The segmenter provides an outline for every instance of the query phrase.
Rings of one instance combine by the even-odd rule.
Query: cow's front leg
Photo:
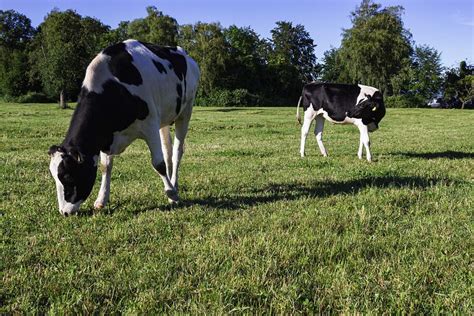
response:
[[[152,159],[152,165],[163,181],[165,192],[167,196],[170,203],[177,203],[179,200],[177,192],[173,185],[172,185],[167,173],[166,163],[165,163],[162,150],[160,137],[158,131],[157,131],[150,136],[147,136],[146,141],[151,153]]]
[[[304,157],[305,155],[305,144],[307,136],[308,136],[312,121],[314,117],[311,115],[307,115],[307,112],[305,112],[304,121],[301,130],[301,136],[300,153],[301,157]]]
[[[360,137],[359,147],[358,152],[358,158],[361,159],[363,158],[363,146],[362,137]]]
[[[359,158],[362,159],[362,146],[364,146],[366,151],[366,155],[367,161],[371,162],[370,143],[369,139],[369,135],[367,126],[361,123],[358,126],[360,133],[360,141],[358,155]]]
[[[328,156],[322,140],[323,138],[323,132],[325,120],[323,116],[317,115],[315,121],[315,134],[318,146],[322,155],[325,157],[327,157]]]
[[[171,180],[172,185],[178,190],[178,173],[179,167],[182,157],[184,153],[184,143],[186,135],[188,130],[190,115],[189,116],[179,120],[175,121],[175,137],[173,145],[173,153],[172,160],[173,170]]]
[[[110,192],[110,188],[111,174],[113,163],[113,156],[106,154],[102,152],[100,154],[100,166],[99,168],[102,174],[100,190],[99,191],[98,196],[94,204],[94,209],[101,209],[106,206],[109,200]]]

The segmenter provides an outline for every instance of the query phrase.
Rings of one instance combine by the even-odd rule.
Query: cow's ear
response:
[[[64,152],[64,150],[61,146],[53,145],[49,148],[48,153],[51,156],[55,154],[53,153],[60,152]]]

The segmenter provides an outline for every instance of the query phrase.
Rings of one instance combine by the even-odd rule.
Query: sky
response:
[[[361,1],[357,0],[214,0],[161,0],[157,1],[145,0],[0,0],[0,10],[15,10],[25,15],[31,19],[33,26],[37,26],[54,7],[62,10],[73,9],[81,15],[94,17],[115,29],[120,21],[127,21],[146,16],[146,7],[152,5],[176,19],[180,25],[198,22],[219,22],[225,27],[234,24],[238,26],[249,26],[264,38],[270,38],[270,30],[275,27],[275,22],[282,20],[304,25],[316,44],[315,53],[320,61],[325,51],[331,48],[340,46],[342,29],[351,27],[350,14]],[[401,5],[406,9],[403,17],[404,25],[412,34],[414,42],[418,45],[428,45],[440,52],[443,65],[447,67],[455,67],[463,60],[467,60],[470,64],[474,64],[474,0],[392,0],[388,1],[374,0],[384,6]]]

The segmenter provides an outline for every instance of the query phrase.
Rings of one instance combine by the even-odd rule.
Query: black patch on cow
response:
[[[140,85],[144,82],[137,68],[132,63],[133,59],[132,55],[126,50],[126,43],[118,43],[107,48],[103,50],[103,53],[110,56],[112,58],[109,62],[109,68],[112,74],[120,80],[121,82],[133,85]]]
[[[75,204],[81,200],[83,201],[87,199],[91,192],[96,178],[97,167],[92,156],[82,156],[80,161],[77,160],[75,156],[67,152],[61,155],[63,159],[58,166],[58,177],[64,188],[64,197],[67,202]],[[66,151],[70,150],[74,151],[76,148],[65,148]]]
[[[144,42],[139,42],[146,47],[157,56],[162,59],[164,59],[170,62],[169,69],[174,71],[176,75],[181,81],[186,78],[187,69],[187,65],[185,56],[178,52],[176,47],[168,47],[160,46]]]
[[[177,96],[178,94],[177,100],[176,113],[179,114],[181,108],[182,102],[182,96],[183,90],[182,92],[182,87],[181,83],[178,83],[177,86]]]
[[[167,72],[165,68],[160,62],[153,60],[153,63],[157,69],[160,73],[164,73],[167,74]]]
[[[164,161],[161,161],[161,162],[155,165],[154,166],[155,169],[160,175],[165,176],[167,175],[166,170],[166,165]]]
[[[137,120],[144,120],[149,113],[148,104],[139,97],[130,93],[123,85],[112,80],[103,83],[103,93],[90,92],[83,88],[81,92],[78,104],[74,112],[65,142],[67,144],[72,144],[80,148],[81,153],[90,154],[97,154],[99,150],[106,152],[109,150],[113,140],[113,133],[124,130]]]

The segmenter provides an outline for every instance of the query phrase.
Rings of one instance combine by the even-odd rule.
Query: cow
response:
[[[367,160],[370,162],[372,159],[370,151],[369,133],[378,129],[378,125],[386,113],[382,95],[380,91],[373,87],[363,85],[347,84],[323,83],[312,82],[303,87],[302,94],[298,101],[296,117],[301,125],[301,119],[299,113],[299,108],[302,104],[304,111],[304,121],[302,125],[301,134],[300,154],[303,158],[305,154],[305,143],[312,121],[316,120],[315,129],[315,133],[318,146],[322,155],[326,157],[327,152],[322,141],[322,137],[325,120],[338,124],[353,124],[357,126],[360,132],[360,140],[358,152],[358,158],[362,160],[363,150],[365,146]]]
[[[102,174],[100,190],[94,204],[95,209],[104,208],[109,199],[111,174],[114,155],[121,154],[135,139],[144,139],[150,151],[152,166],[163,181],[165,192],[170,203],[178,203],[178,169],[183,153],[183,145],[187,132],[200,74],[198,64],[180,47],[165,47],[134,40],[127,40],[106,48],[97,55],[87,67],[76,107],[73,113],[67,133],[62,144],[50,146],[49,153],[51,157],[49,169],[56,183],[59,212],[66,216],[77,212],[82,202],[88,198],[95,182],[98,166]],[[171,124],[175,124],[175,137],[172,145],[170,129]]]

